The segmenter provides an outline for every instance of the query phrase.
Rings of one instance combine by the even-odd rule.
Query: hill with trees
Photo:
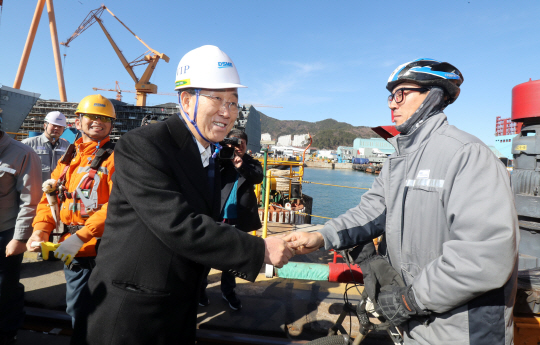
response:
[[[368,127],[364,126],[353,126],[347,123],[337,121],[333,119],[327,119],[316,122],[311,122],[296,120],[280,120],[270,117],[259,111],[261,119],[261,133],[270,133],[272,138],[276,140],[279,136],[288,135],[296,135],[310,133],[313,139],[313,146],[322,149],[337,149],[338,146],[347,146],[352,147],[355,138],[379,138],[379,136]]]

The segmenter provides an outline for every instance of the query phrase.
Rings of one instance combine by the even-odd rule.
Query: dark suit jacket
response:
[[[239,229],[245,231],[259,230],[262,226],[258,214],[258,206],[256,196],[254,190],[254,185],[262,182],[264,176],[261,163],[245,153],[242,158],[243,162],[242,166],[238,169],[235,168],[231,160],[225,160],[220,163],[221,177],[221,205],[220,210],[223,212],[224,207],[236,180],[237,175],[239,172],[237,191],[237,222],[235,226]]]
[[[115,147],[115,171],[104,232],[96,261],[97,265],[92,273],[89,283],[93,306],[86,324],[77,323],[72,343],[101,345],[110,344],[193,344],[195,340],[197,303],[204,266],[209,266],[254,282],[263,264],[265,249],[263,240],[240,231],[226,224],[218,223],[212,218],[219,214],[219,189],[214,204],[210,199],[210,190],[197,146],[182,120],[176,115],[166,121],[135,129],[124,135]],[[219,173],[216,183],[219,188]]]

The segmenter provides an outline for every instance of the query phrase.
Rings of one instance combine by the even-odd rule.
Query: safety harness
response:
[[[80,213],[82,217],[87,217],[98,209],[98,205],[97,190],[100,182],[100,178],[99,174],[96,174],[104,161],[113,153],[115,144],[109,141],[99,148],[91,162],[88,173],[84,175],[74,191],[70,193],[66,189],[65,185],[66,181],[66,174],[70,167],[71,162],[76,155],[76,151],[73,144],[71,144],[61,161],[66,165],[57,183],[58,187],[58,196],[61,203],[67,199],[80,199],[85,208],[80,207]],[[73,145],[73,149],[69,149]]]

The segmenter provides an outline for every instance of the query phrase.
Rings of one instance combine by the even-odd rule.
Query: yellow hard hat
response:
[[[111,101],[99,94],[95,95],[89,95],[82,99],[80,103],[79,103],[75,112],[76,115],[83,114],[90,114],[106,116],[111,118],[116,119],[116,115],[114,107]]]

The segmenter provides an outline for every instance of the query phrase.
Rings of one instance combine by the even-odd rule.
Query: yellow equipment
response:
[[[75,113],[76,115],[83,114],[89,114],[100,115],[116,119],[115,111],[112,102],[103,96],[98,94],[99,95],[91,95],[84,97],[78,105]]]
[[[135,83],[135,88],[137,92],[137,106],[145,106],[147,94],[157,94],[157,85],[150,83],[150,79],[156,66],[158,61],[162,59],[169,63],[169,57],[151,48],[131,30],[104,5],[98,8],[98,9],[91,11],[71,37],[61,44],[68,47],[70,42],[77,37],[90,26],[96,22],[99,24],[122,63],[124,67]],[[128,62],[103,24],[101,14],[106,10],[116,19],[146,47],[151,54],[145,55],[146,52],[131,62]],[[148,65],[140,80],[135,74],[133,70],[134,66],[142,65],[147,63]]]
[[[49,258],[49,254],[50,252],[54,252],[60,245],[60,243],[56,244],[49,242],[42,242],[40,243],[42,254],[42,256],[44,260],[48,260]]]

